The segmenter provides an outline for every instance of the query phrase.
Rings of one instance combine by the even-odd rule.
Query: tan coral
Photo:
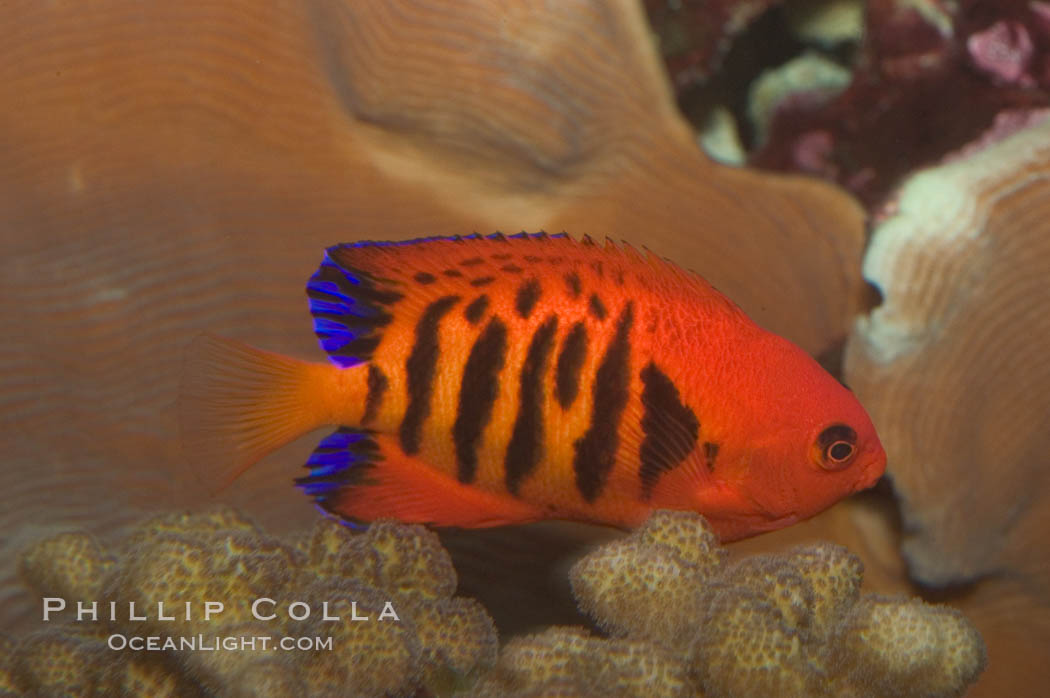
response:
[[[14,673],[15,665],[15,660],[14,653],[16,645],[15,641],[11,638],[5,635],[0,634],[0,696],[6,698],[10,695],[16,695],[22,692],[17,685]]]
[[[602,628],[617,636],[632,635],[674,644],[692,633],[692,618],[699,611],[700,592],[708,576],[685,564],[666,546],[657,545],[645,546],[631,540],[613,542],[588,555],[572,568],[570,578],[574,594],[585,612],[597,619]]]
[[[854,607],[832,645],[831,671],[846,677],[859,691],[877,695],[895,695],[906,685],[910,694],[938,698],[961,696],[966,688],[984,669],[987,659],[984,645],[975,628],[959,611],[945,607],[931,606],[917,600],[872,595],[866,597]]]
[[[457,579],[450,557],[441,545],[435,533],[420,525],[408,526],[391,521],[380,521],[369,526],[364,543],[378,555],[378,563],[376,585],[407,597],[418,596],[425,600],[444,599],[450,597],[456,588]]]
[[[99,598],[104,579],[113,562],[104,556],[96,539],[82,530],[58,534],[38,542],[20,557],[19,569],[24,581],[43,595],[56,596],[69,600],[80,600],[91,601]]]
[[[881,290],[885,302],[859,323],[846,351],[846,379],[870,411],[888,455],[888,471],[901,501],[905,530],[903,549],[913,576],[929,586],[978,581],[981,589],[964,599],[967,612],[987,635],[991,660],[986,677],[989,696],[1025,690],[1041,677],[1040,661],[1050,654],[1050,613],[1044,601],[1050,585],[1050,480],[1045,476],[1050,437],[1045,416],[1050,413],[1050,367],[1044,352],[1050,341],[1050,134],[1050,123],[1044,117],[1003,120],[984,139],[945,164],[914,176],[904,185],[883,222],[875,230],[863,271]],[[1004,138],[1003,129],[1026,121],[1034,123]]]
[[[708,603],[690,652],[703,678],[703,685],[708,695],[729,698],[757,695],[819,695],[822,677],[810,664],[809,651],[800,633],[787,623],[773,599],[749,587],[726,584],[707,596]]]
[[[864,565],[858,557],[842,546],[828,543],[815,543],[794,547],[785,552],[795,570],[804,577],[813,593],[812,622],[811,629],[819,638],[826,638],[833,628],[839,624],[859,598],[864,574]]]
[[[374,585],[378,579],[380,559],[367,543],[364,533],[352,533],[344,526],[333,520],[324,518],[315,522],[309,535],[299,541],[298,549],[305,555],[305,564],[314,573],[324,576],[353,577]]]
[[[336,696],[352,685],[359,696],[405,695],[420,690],[452,690],[472,681],[496,660],[497,638],[494,623],[477,601],[454,597],[455,573],[435,535],[422,527],[384,522],[361,534],[321,521],[310,535],[294,546],[268,535],[234,510],[219,509],[201,514],[176,513],[157,517],[136,526],[122,543],[123,550],[100,585],[105,597],[118,601],[118,618],[63,624],[28,639],[13,649],[14,664],[0,667],[20,689],[44,693],[186,695],[218,693],[248,696],[285,695]],[[72,532],[31,546],[23,555],[22,567],[34,571],[25,577],[57,589],[71,589],[83,559],[105,559],[104,552],[88,545],[94,556],[84,555],[86,535]],[[117,654],[107,648],[105,637],[111,634],[167,638],[203,635],[209,645],[219,638],[252,641],[236,650]],[[327,648],[291,653],[273,651],[281,637],[316,638],[332,642]],[[205,621],[201,607],[205,600],[221,601],[226,609]],[[269,619],[254,618],[250,603],[262,597],[275,601],[260,608]],[[174,620],[160,620],[157,603],[163,601]],[[129,620],[131,601],[146,620]],[[190,619],[185,617],[180,601],[192,602]],[[78,552],[77,565],[64,557],[71,551]],[[304,604],[296,610],[297,618],[291,612],[293,602]]]
[[[108,655],[101,678],[99,696],[117,695],[124,696],[149,696],[157,698],[194,698],[205,695],[202,689],[191,679],[180,673],[174,672],[168,662],[149,653],[139,653],[130,657],[126,656],[114,660]]]
[[[411,609],[411,616],[422,647],[422,662],[429,677],[423,681],[432,688],[442,681],[451,686],[457,685],[473,672],[479,672],[490,667],[495,663],[498,652],[498,635],[493,621],[479,603],[472,599],[454,598],[421,605]]]
[[[306,686],[295,663],[283,657],[269,657],[257,660],[247,665],[231,681],[230,694],[232,698],[279,698],[290,696],[305,695]]]
[[[602,628],[611,633],[649,639],[673,646],[687,640],[693,631],[693,620],[699,612],[702,601],[700,594],[707,581],[721,569],[725,554],[711,528],[703,518],[688,512],[657,511],[628,538],[603,545],[576,563],[570,571],[570,584],[582,610],[597,619]]]
[[[272,596],[295,579],[294,570],[301,565],[301,557],[290,547],[256,529],[248,528],[239,520],[223,521],[224,514],[213,513],[195,517],[184,514],[172,515],[145,522],[129,537],[127,545],[131,553],[117,569],[106,590],[106,596],[122,604],[136,603],[139,609],[155,609],[158,602],[182,604],[188,601],[199,604],[204,600],[221,600],[225,607],[222,614],[223,622],[250,622],[253,618],[250,606],[255,599]],[[184,614],[174,613],[174,621],[159,621],[153,613],[143,626],[156,631],[173,631],[191,634],[211,631],[215,628],[199,613],[187,620]]]
[[[901,499],[909,533],[904,546],[917,578],[931,584],[966,581],[999,570],[1032,553],[1036,519],[1043,519],[1050,487],[1041,465],[1050,447],[1044,416],[1050,412],[1050,371],[1042,349],[1050,340],[1050,226],[1050,121],[1020,132],[971,155],[913,176],[899,193],[891,216],[876,228],[864,265],[865,274],[880,290],[885,301],[858,324],[846,357],[847,379],[871,413],[889,455],[889,470]]]
[[[487,691],[494,695],[546,695],[549,689],[553,695],[613,695],[629,697],[654,696],[696,696],[696,687],[685,664],[665,651],[646,642],[630,640],[605,640],[591,636],[583,628],[555,627],[538,634],[512,639],[502,651],[494,676],[479,688],[483,694]]]
[[[351,685],[360,696],[406,695],[416,688],[422,670],[421,645],[410,619],[401,622],[390,618],[380,620],[388,599],[386,594],[363,585],[346,588],[341,585],[331,585],[327,593],[315,588],[308,593],[316,598],[333,598],[334,592],[342,595],[330,604],[330,614],[343,618],[343,622],[317,622],[311,625],[311,636],[329,637],[337,650],[309,652],[303,661],[303,676],[307,686],[307,694],[313,696],[337,695]],[[359,617],[368,617],[368,621],[349,621],[355,614]]]
[[[643,546],[661,545],[670,548],[676,556],[701,575],[712,575],[720,571],[726,559],[726,552],[710,525],[703,517],[687,511],[657,510],[634,532],[633,539]]]
[[[714,166],[702,155],[677,109],[638,2],[590,0],[572,3],[314,0],[298,3],[248,0],[142,3],[135,0],[99,0],[88,10],[57,2],[5,5],[6,50],[13,59],[0,66],[0,103],[20,105],[1,118],[10,148],[0,169],[0,229],[8,231],[0,257],[4,327],[17,328],[0,369],[3,468],[0,526],[16,535],[44,522],[109,532],[161,507],[196,505],[214,483],[197,483],[179,457],[175,404],[183,348],[196,332],[211,330],[305,357],[321,356],[304,318],[303,285],[326,246],[345,240],[544,228],[626,239],[702,273],[764,324],[817,353],[843,335],[857,305],[863,212],[850,198],[817,181]],[[221,495],[272,528],[300,526],[316,515],[306,500],[285,484],[309,449],[297,444],[259,465]]]
[[[814,608],[816,604],[816,594],[810,581],[787,556],[761,555],[747,558],[730,568],[723,577],[729,583],[755,592],[762,598],[772,603],[782,622],[795,631],[808,632],[814,623]]]
[[[571,631],[552,631],[519,644],[509,643],[499,663],[503,671],[516,680],[512,685],[579,679],[582,672],[593,681],[597,667],[582,668],[574,658],[588,653],[611,656],[616,642],[634,642],[668,654],[671,661],[685,668],[707,696],[800,695],[842,698],[866,695],[876,673],[880,695],[906,695],[915,681],[912,670],[900,667],[900,654],[919,656],[906,648],[930,644],[931,650],[917,661],[932,696],[962,693],[983,669],[984,644],[973,624],[959,613],[906,600],[860,596],[863,568],[859,559],[840,546],[826,543],[799,546],[783,553],[752,556],[697,577],[690,563],[665,551],[672,545],[691,547],[688,537],[680,536],[684,517],[701,518],[694,514],[655,515],[644,527],[649,544],[641,543],[642,531],[597,548],[573,567],[573,586],[581,608],[622,637],[602,641]],[[695,586],[687,604],[667,593],[690,582]],[[663,605],[670,604],[681,617],[672,620]],[[647,558],[662,554],[660,567],[650,564]]]
[[[23,639],[15,650],[12,673],[19,690],[34,695],[93,695],[99,688],[102,672],[110,653],[103,639],[83,632],[67,629],[49,628],[30,635]]]

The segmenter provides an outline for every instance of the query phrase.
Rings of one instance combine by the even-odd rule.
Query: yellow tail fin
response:
[[[216,483],[210,490],[217,491],[225,487],[264,456],[305,433],[336,419],[331,397],[335,387],[341,384],[340,369],[330,364],[316,364],[261,350],[236,341],[209,334],[201,334],[189,345],[185,357],[179,408],[183,453],[189,465],[200,472],[205,483]]]

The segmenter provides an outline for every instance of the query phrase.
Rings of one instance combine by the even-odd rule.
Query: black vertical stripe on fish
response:
[[[367,390],[364,413],[361,420],[362,425],[367,424],[373,420],[377,414],[382,402],[385,392],[389,385],[389,381],[385,373],[373,364],[369,364],[367,379]]]
[[[477,448],[484,429],[490,419],[498,395],[499,374],[503,367],[507,348],[507,327],[498,317],[493,317],[473,345],[466,361],[460,387],[456,418],[453,425],[453,440],[457,458],[458,480],[465,483],[473,482],[477,469]]]
[[[607,311],[604,304],[596,294],[591,294],[589,301],[589,311],[598,321],[604,321],[607,316]]]
[[[488,295],[483,294],[467,305],[464,311],[464,317],[472,324],[476,324],[480,321],[488,307],[489,301]]]
[[[565,339],[557,359],[556,368],[555,394],[558,401],[563,409],[568,409],[576,399],[579,389],[580,377],[587,349],[587,336],[585,327],[582,322],[577,322],[570,330]]]
[[[628,400],[630,380],[629,366],[630,360],[630,348],[629,336],[633,321],[633,302],[629,301],[620,315],[615,334],[606,350],[594,379],[591,419],[587,432],[575,442],[574,469],[577,487],[585,501],[592,502],[598,498],[607,481],[614,464],[619,441],[620,421]]]
[[[505,474],[507,490],[516,495],[521,483],[538,464],[542,454],[544,441],[542,411],[544,399],[543,385],[549,357],[553,348],[558,321],[556,316],[552,315],[533,333],[520,374],[519,405],[511,439],[508,445],[505,460],[506,469]]]
[[[460,300],[460,296],[446,296],[436,300],[425,308],[415,328],[415,342],[406,361],[408,404],[400,426],[400,441],[403,452],[410,455],[418,452],[423,424],[430,412],[430,400],[432,393],[434,376],[440,351],[438,340],[438,330],[441,319]]]
[[[573,298],[577,298],[582,294],[582,284],[579,276],[575,271],[569,273],[564,276],[568,289]]]
[[[710,471],[714,470],[715,461],[720,447],[718,443],[710,442],[706,442],[703,444],[703,448],[705,459],[705,464]]]
[[[671,379],[651,361],[641,372],[643,387],[641,398],[643,409],[641,428],[644,436],[640,450],[640,467],[639,474],[643,497],[648,499],[661,476],[681,463],[695,448],[699,432],[699,422],[694,412],[681,402],[679,391]]]
[[[523,318],[528,318],[539,299],[541,294],[541,288],[537,279],[529,279],[519,287],[516,294],[515,305],[518,314]]]

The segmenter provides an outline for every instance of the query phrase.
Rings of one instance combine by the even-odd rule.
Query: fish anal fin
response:
[[[443,527],[481,528],[536,521],[544,517],[536,506],[507,495],[490,493],[461,483],[417,458],[403,453],[394,437],[343,428],[321,442],[308,464],[312,473],[296,482],[325,511],[353,522],[368,522],[383,518],[391,518],[408,523],[420,523]]]

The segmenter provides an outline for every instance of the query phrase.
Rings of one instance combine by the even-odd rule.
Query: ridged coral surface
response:
[[[1050,650],[1050,547],[1050,479],[1046,476],[1050,443],[1050,366],[1045,357],[1050,341],[1050,122],[1045,114],[1033,124],[1034,117],[1002,119],[989,133],[941,166],[917,174],[904,184],[875,230],[865,261],[864,274],[879,288],[885,300],[869,316],[860,320],[846,350],[846,379],[868,408],[889,456],[887,472],[900,499],[904,523],[903,551],[913,577],[930,586],[976,584],[964,603],[988,639],[995,693],[1030,691]]]
[[[1045,527],[1050,481],[1044,474],[1050,439],[1045,416],[1050,413],[1050,369],[1045,350],[1050,341],[1050,127],[1050,120],[910,178],[899,193],[887,219],[876,228],[864,265],[865,275],[881,290],[883,303],[859,323],[847,352],[847,380],[867,405],[888,452],[891,476],[900,495],[909,533],[904,549],[919,580],[932,584],[965,582],[1003,569],[1021,556],[1031,557],[1037,545],[1034,534]]]

